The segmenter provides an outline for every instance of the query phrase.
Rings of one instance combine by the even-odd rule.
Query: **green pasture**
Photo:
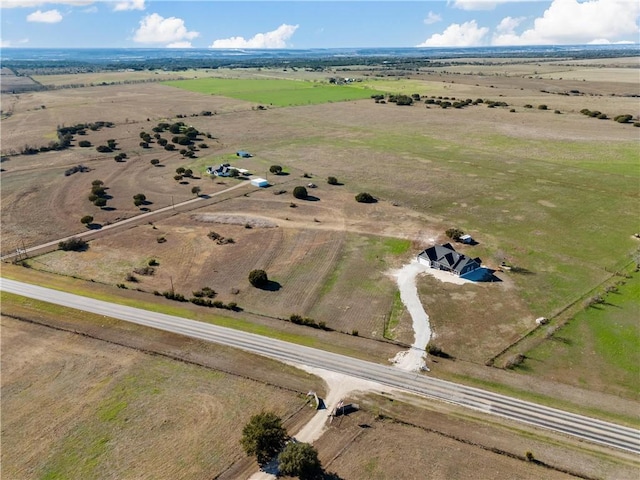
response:
[[[370,98],[372,92],[359,87],[304,81],[268,79],[238,79],[201,78],[197,79],[163,82],[167,85],[191,91],[209,95],[219,95],[261,104],[283,107],[288,106],[318,104]]]
[[[480,242],[472,252],[490,265],[497,266],[503,260],[520,268],[518,273],[509,273],[535,316],[550,316],[595,287],[628,261],[640,245],[631,236],[640,230],[637,208],[640,197],[640,174],[635,143],[570,142],[555,140],[516,139],[491,132],[484,135],[474,132],[461,139],[460,134],[430,121],[428,128],[404,124],[390,126],[387,130],[341,127],[341,135],[328,138],[295,138],[282,147],[283,151],[295,150],[300,158],[305,149],[325,148],[323,167],[345,180],[347,187],[369,192],[383,201],[392,201],[439,219],[447,226],[455,226],[473,235]],[[335,159],[344,151],[350,152],[348,168]],[[307,169],[310,165],[292,163],[296,168]]]
[[[640,393],[638,381],[640,377],[640,295],[640,273],[634,272],[629,278],[621,277],[617,289],[604,295],[604,303],[585,308],[537,348],[527,352],[527,359],[521,368],[531,374],[562,377],[565,382],[591,389],[601,389],[600,385],[605,385],[608,392],[636,399]]]

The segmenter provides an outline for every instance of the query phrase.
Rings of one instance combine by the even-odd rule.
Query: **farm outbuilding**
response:
[[[269,186],[269,182],[265,179],[261,178],[257,177],[259,178],[255,178],[251,179],[251,184],[252,186],[261,187],[265,187]]]
[[[236,152],[236,154],[237,156],[243,158],[250,158],[253,156],[252,154],[248,152],[243,150],[240,150]]]
[[[465,244],[471,244],[474,242],[472,236],[468,234],[465,234],[459,237],[459,241]]]
[[[450,243],[440,245],[435,245],[428,248],[419,254],[417,258],[419,262],[433,268],[446,271],[462,276],[475,270],[481,267],[481,262],[479,258],[474,259],[458,252],[454,248]]]

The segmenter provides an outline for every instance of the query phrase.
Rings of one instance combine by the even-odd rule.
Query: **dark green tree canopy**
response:
[[[269,280],[266,272],[260,269],[256,269],[251,271],[249,275],[249,281],[254,287],[258,288],[262,288],[268,285]]]
[[[269,170],[270,172],[270,173],[278,175],[281,174],[283,169],[282,168],[280,165],[272,165]]]
[[[362,203],[374,203],[377,201],[376,200],[373,196],[366,192],[362,192],[362,193],[357,194],[355,198],[357,202]]]
[[[293,196],[298,199],[306,199],[308,195],[307,189],[305,187],[301,186],[296,186],[293,191]]]
[[[303,480],[309,480],[321,478],[322,472],[321,462],[319,461],[317,452],[314,447],[307,443],[293,442],[288,443],[280,455],[278,456],[279,468],[280,473],[289,476],[296,476]]]
[[[241,445],[247,455],[255,456],[259,464],[263,464],[269,461],[283,449],[288,438],[288,434],[283,426],[280,418],[275,414],[271,412],[262,412],[253,416],[245,426],[242,432]]]

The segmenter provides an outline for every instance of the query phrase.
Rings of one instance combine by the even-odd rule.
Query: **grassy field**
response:
[[[603,303],[593,305],[584,309],[560,329],[552,331],[548,339],[542,345],[526,353],[527,360],[517,369],[528,375],[541,376],[549,378],[560,378],[565,382],[580,386],[596,387],[614,394],[637,400],[640,394],[638,379],[640,375],[640,326],[637,321],[640,316],[640,274],[635,272],[627,278],[623,277],[619,280],[619,286],[603,296]],[[565,375],[568,370],[572,375]]]
[[[209,95],[220,95],[266,105],[281,106],[308,105],[361,99],[371,97],[371,92],[356,87],[304,81],[273,79],[240,79],[200,78],[199,79],[163,82],[167,85],[191,91]]]

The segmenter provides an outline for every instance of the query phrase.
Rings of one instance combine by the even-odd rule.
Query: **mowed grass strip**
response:
[[[164,82],[163,84],[186,90],[209,95],[218,95],[261,104],[282,107],[289,106],[337,102],[370,98],[372,92],[355,86],[335,85],[302,81],[267,79],[234,79],[203,78],[199,79],[184,80]]]

